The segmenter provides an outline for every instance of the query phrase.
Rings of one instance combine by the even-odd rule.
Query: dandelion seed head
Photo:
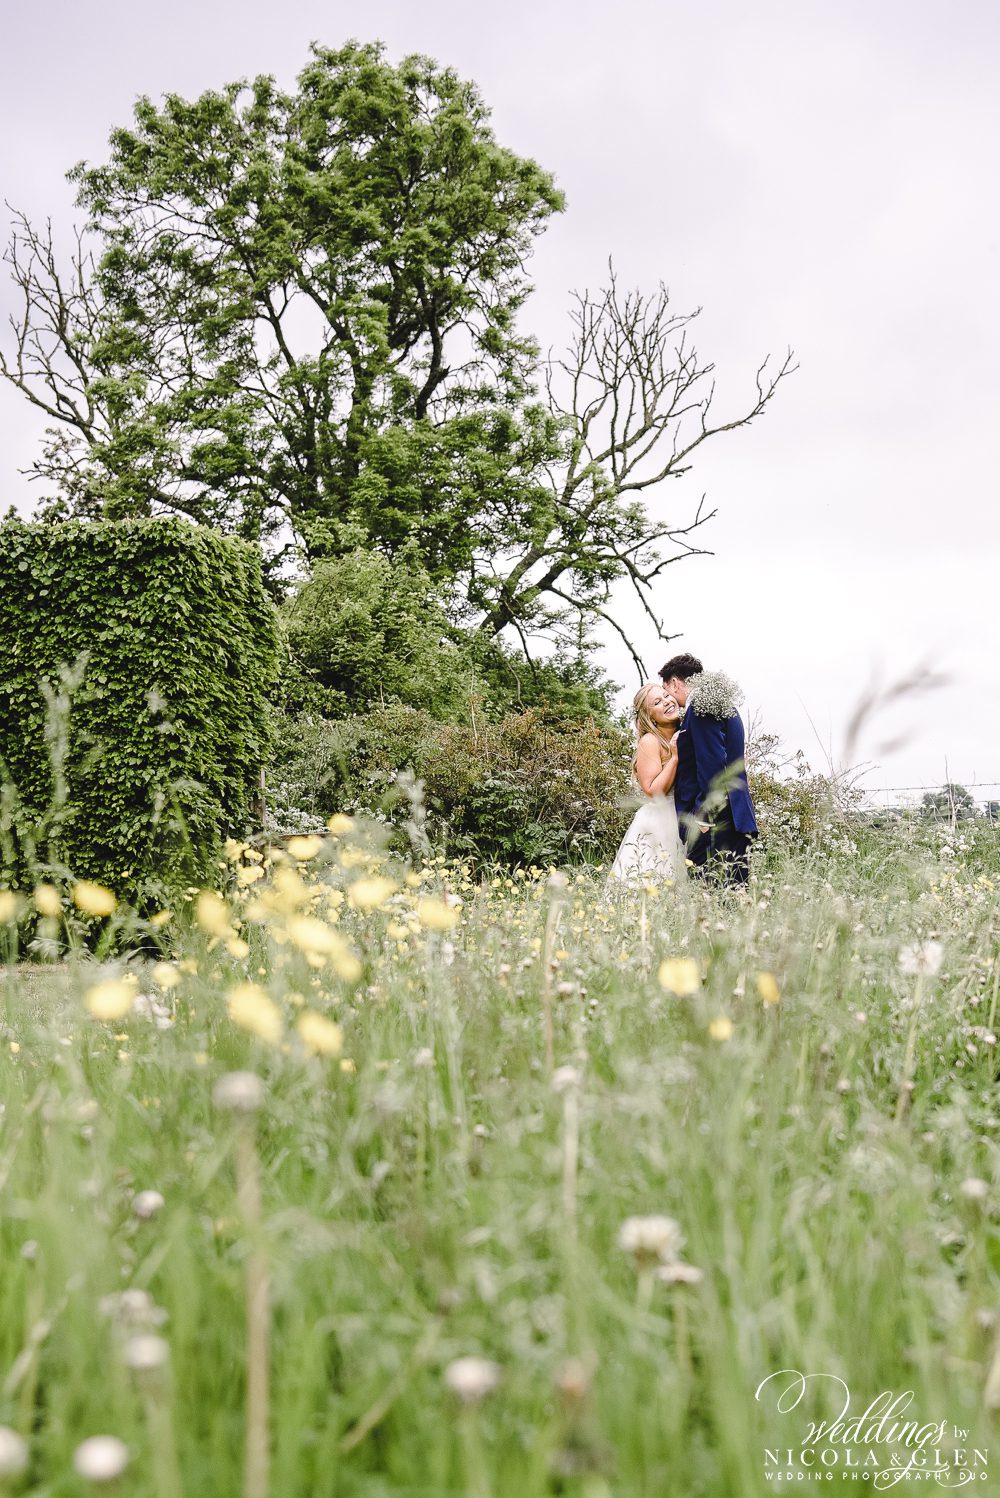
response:
[[[135,1194],[131,1204],[132,1214],[141,1220],[149,1220],[159,1213],[165,1205],[164,1196],[158,1191],[154,1189],[147,1189]]]
[[[936,976],[940,970],[943,958],[943,946],[933,939],[905,946],[899,953],[898,962],[899,969],[905,976]]]
[[[453,1361],[445,1368],[444,1377],[447,1388],[465,1404],[474,1404],[480,1402],[498,1387],[500,1379],[500,1368],[495,1362],[476,1356],[466,1356]]]
[[[565,1360],[557,1371],[555,1380],[558,1391],[567,1400],[575,1403],[582,1402],[589,1393],[591,1385],[591,1371],[586,1362],[579,1358],[572,1357]]]
[[[169,1360],[169,1346],[165,1339],[152,1333],[144,1333],[130,1337],[124,1346],[122,1356],[127,1367],[134,1372],[143,1373],[156,1371],[166,1366]]]
[[[18,1477],[27,1469],[29,1453],[27,1444],[19,1434],[8,1426],[0,1426],[0,1481]]]
[[[678,1261],[673,1263],[663,1264],[655,1272],[657,1279],[668,1284],[696,1286],[702,1282],[704,1277],[703,1272],[695,1266]]]
[[[129,1458],[128,1449],[121,1440],[114,1436],[98,1435],[87,1439],[77,1446],[73,1458],[74,1467],[78,1475],[88,1482],[105,1483],[116,1480],[126,1469]]]
[[[630,1216],[621,1225],[618,1236],[618,1246],[631,1255],[639,1266],[670,1262],[675,1260],[684,1242],[683,1232],[675,1219],[664,1215]]]
[[[218,1110],[240,1113],[253,1113],[262,1107],[265,1099],[265,1089],[262,1079],[250,1071],[235,1071],[225,1074],[216,1081],[212,1093],[213,1103]]]

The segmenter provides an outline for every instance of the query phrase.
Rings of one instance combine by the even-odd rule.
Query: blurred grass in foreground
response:
[[[746,1495],[767,1491],[764,1448],[797,1454],[807,1421],[833,1417],[840,1405],[819,1379],[791,1415],[754,1390],[778,1369],[841,1376],[858,1413],[883,1390],[915,1392],[909,1416],[967,1429],[964,1448],[989,1448],[995,1427],[1000,1184],[996,1105],[1000,847],[991,829],[847,831],[806,856],[778,855],[758,866],[749,898],[687,885],[611,894],[599,872],[473,878],[465,865],[432,860],[415,869],[387,860],[342,819],[332,839],[299,838],[273,857],[231,847],[231,900],[198,893],[156,928],[168,952],[102,966],[81,956],[53,972],[0,969],[0,1424],[25,1443],[26,1470],[0,1466],[0,1490],[66,1496],[88,1490],[102,1452],[129,1498],[444,1495]],[[128,1450],[83,1451],[93,1435],[116,1436]]]

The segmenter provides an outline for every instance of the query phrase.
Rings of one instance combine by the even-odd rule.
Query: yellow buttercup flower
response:
[[[322,838],[316,835],[294,836],[289,839],[286,845],[288,853],[295,859],[301,861],[307,861],[315,857],[321,851],[323,844]]]
[[[345,943],[340,934],[318,917],[306,915],[290,916],[285,925],[286,932],[293,944],[306,953],[324,956],[331,956],[345,951]]]
[[[168,909],[164,909],[154,914],[150,919],[150,925],[155,928],[159,929],[166,925],[173,917],[173,912]]]
[[[235,1023],[269,1044],[275,1045],[280,1041],[282,1033],[282,1021],[280,1011],[264,990],[258,985],[251,983],[242,983],[230,989],[227,996],[227,1006],[230,1017]]]
[[[346,950],[334,955],[331,960],[334,971],[346,982],[355,983],[361,978],[363,970],[361,960],[352,952]]]
[[[259,863],[242,866],[238,871],[236,881],[238,887],[245,888],[263,878],[264,872]]]
[[[59,917],[62,913],[62,904],[60,894],[56,887],[48,883],[39,883],[33,893],[33,898],[36,909],[44,916],[50,918]]]
[[[327,826],[330,833],[337,837],[344,836],[351,832],[354,824],[352,818],[342,813],[336,813],[329,819]]]
[[[380,876],[357,879],[348,892],[348,901],[355,908],[361,910],[372,910],[382,906],[389,897],[396,892],[397,886],[393,880]]]
[[[0,889],[0,924],[9,923],[16,918],[18,911],[18,899],[9,889]]]
[[[296,1027],[300,1037],[307,1048],[316,1054],[331,1057],[338,1056],[342,1048],[343,1036],[341,1027],[323,1016],[313,1011],[307,1011],[300,1016]]]
[[[453,929],[459,924],[460,916],[458,910],[450,906],[443,900],[433,897],[424,897],[417,902],[416,911],[420,924],[428,930],[445,931]]]
[[[182,980],[177,968],[173,963],[162,961],[157,963],[152,967],[150,975],[154,983],[161,989],[170,990],[178,986]]]
[[[134,976],[128,975],[123,977],[107,979],[92,986],[84,993],[85,1006],[94,1018],[103,1021],[109,1021],[121,1019],[130,1012],[137,989],[137,981]]]
[[[201,890],[197,896],[195,912],[197,923],[207,934],[218,937],[227,937],[232,929],[230,912],[227,903],[213,890]]]
[[[765,1004],[773,1005],[780,1002],[780,990],[777,982],[773,974],[765,971],[757,974],[756,985],[759,996]]]
[[[700,984],[700,976],[697,963],[691,958],[671,958],[662,961],[658,971],[658,979],[664,989],[680,997],[690,996],[698,991]]]
[[[117,898],[111,890],[96,882],[85,880],[77,882],[73,889],[73,901],[83,913],[97,917],[104,917],[112,915],[117,906]]]
[[[726,1016],[719,1015],[713,1018],[709,1023],[708,1032],[711,1038],[719,1042],[728,1041],[732,1036],[734,1028],[732,1021]]]

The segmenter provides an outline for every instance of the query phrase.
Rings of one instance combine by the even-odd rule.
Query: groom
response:
[[[704,672],[701,661],[689,653],[673,656],[659,671],[665,688],[674,696],[684,715],[677,740],[678,760],[674,789],[676,811],[693,865],[702,870],[719,858],[726,883],[746,884],[750,838],[758,833],[754,810],[744,774],[745,735],[742,721],[733,703],[731,713],[724,717],[699,714],[689,702],[688,681]]]

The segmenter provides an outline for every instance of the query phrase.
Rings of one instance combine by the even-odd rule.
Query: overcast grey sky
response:
[[[822,765],[821,743],[840,753],[847,711],[877,672],[887,681],[928,660],[950,673],[950,686],[873,724],[853,757],[881,761],[869,785],[919,785],[951,779],[1000,782],[997,615],[1000,510],[996,504],[1000,326],[1000,215],[995,188],[1000,130],[1000,8],[991,0],[726,0],[512,1],[502,8],[444,1],[176,0],[169,6],[136,0],[11,7],[4,20],[1,195],[31,215],[72,222],[72,194],[62,175],[77,159],[102,160],[109,128],[128,119],[137,94],[196,93],[242,76],[269,71],[291,85],[312,41],[383,38],[393,57],[422,50],[480,84],[501,141],[554,171],[569,200],[536,249],[526,323],[546,345],[565,342],[569,291],[599,284],[611,253],[621,281],[650,289],[663,279],[679,311],[702,305],[697,347],[718,365],[719,411],[742,403],[762,355],[794,346],[801,366],[758,425],[708,443],[690,476],[652,499],[658,511],[683,520],[703,491],[720,513],[702,537],[715,553],[668,569],[661,603],[676,641],[742,681],[750,713]],[[40,427],[16,392],[0,389],[0,500],[31,505],[23,468],[37,445]],[[666,653],[623,595],[621,616],[634,625],[651,671]],[[631,696],[635,668],[612,640],[603,662]],[[878,742],[900,731],[906,745],[879,757]]]

